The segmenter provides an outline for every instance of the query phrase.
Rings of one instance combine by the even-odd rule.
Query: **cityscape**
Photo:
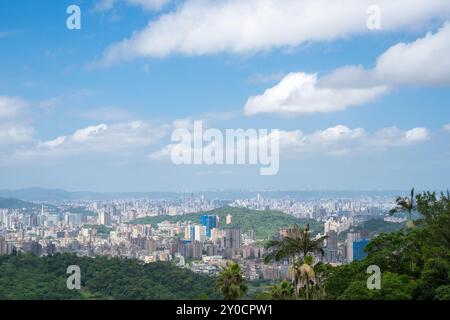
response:
[[[289,310],[289,317],[307,316],[302,312],[311,307],[314,317],[386,312],[380,301],[392,300],[410,310],[424,306],[416,301],[450,301],[450,0],[6,0],[0,1],[0,303],[56,301],[71,304],[64,309],[88,313],[83,305],[102,301],[101,309],[134,312],[139,300],[146,316],[162,310],[164,316],[212,318],[275,316]],[[54,310],[41,304],[28,308],[12,304],[3,310]],[[81,307],[73,307],[73,301],[83,301]],[[124,306],[121,301],[131,301],[133,307]]]
[[[287,236],[288,224],[283,225],[278,232],[267,237],[256,236],[253,229],[244,229],[232,221],[236,207],[255,211],[257,220],[258,212],[277,211],[297,219],[315,223],[315,237],[327,236],[324,257],[317,255],[315,259],[336,265],[348,263],[365,257],[364,249],[369,240],[369,230],[356,231],[354,228],[371,219],[401,227],[407,217],[391,217],[388,212],[394,205],[394,196],[365,195],[355,198],[318,198],[300,200],[287,196],[280,198],[266,198],[257,192],[254,197],[230,200],[216,199],[205,199],[204,194],[196,195],[187,193],[176,199],[138,199],[102,201],[71,200],[58,203],[23,203],[20,209],[21,202],[9,204],[19,208],[0,208],[0,254],[10,254],[14,251],[31,252],[38,256],[69,252],[82,256],[94,257],[98,255],[136,259],[149,263],[158,261],[175,262],[177,266],[199,273],[216,276],[229,259],[237,261],[243,266],[246,280],[285,280],[290,278],[289,265],[285,262],[266,265],[263,260],[265,253],[264,241],[273,238],[278,239]],[[157,223],[145,223],[146,218],[152,217],[162,221]],[[223,212],[220,216],[213,213],[220,208]],[[163,218],[175,218],[175,223]]]

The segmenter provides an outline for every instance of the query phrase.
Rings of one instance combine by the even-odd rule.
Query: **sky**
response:
[[[418,189],[447,190],[450,173],[450,0],[378,0],[375,9],[372,1],[360,0],[105,0],[61,1],[3,0],[0,4],[0,190],[32,187],[60,188],[72,191],[166,191],[251,189],[266,190],[406,190],[414,186]],[[203,121],[206,128],[229,129],[277,129],[280,133],[280,161],[277,175],[260,175],[260,165],[174,165],[169,154],[176,144],[170,137],[176,128],[192,131],[194,121]],[[67,7],[77,5],[80,9],[81,29],[69,29]]]

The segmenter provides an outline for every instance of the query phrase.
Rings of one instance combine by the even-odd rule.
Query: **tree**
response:
[[[225,300],[236,300],[243,297],[247,293],[248,287],[244,278],[242,269],[237,263],[229,261],[225,267],[223,267],[219,274],[216,285],[222,294]]]
[[[285,280],[280,283],[276,284],[273,285],[270,290],[272,300],[290,300],[295,298],[295,292],[294,288],[292,284]]]
[[[309,254],[318,253],[323,257],[323,242],[328,236],[323,236],[317,239],[311,238],[309,224],[302,228],[295,224],[291,229],[289,229],[286,236],[280,240],[272,240],[268,242],[266,247],[269,249],[269,253],[265,257],[265,263],[268,263],[273,260],[278,261],[285,259],[290,259],[294,276],[293,282],[297,297],[299,294],[300,282],[307,274],[312,275],[312,260],[309,264],[306,260]],[[306,287],[307,294],[306,295],[309,300],[309,279]]]
[[[356,280],[352,282],[339,298],[342,300],[411,300],[417,283],[406,275],[400,275],[393,273],[387,272],[382,274],[381,281],[381,290],[370,290],[367,288],[367,284],[365,280]]]
[[[303,287],[305,294],[305,299],[309,301],[311,297],[310,293],[312,285],[315,285],[315,272],[313,266],[313,257],[310,255],[308,255],[296,263],[298,264],[294,266],[294,271],[297,285],[296,289],[298,293]]]
[[[416,207],[414,203],[414,189],[413,187],[410,193],[410,197],[400,197],[402,196],[397,197],[396,202],[396,207],[392,209],[388,212],[392,215],[398,212],[407,212],[408,216],[408,220],[407,224],[408,228],[412,228],[414,227],[414,223],[412,218],[412,214],[416,208]]]

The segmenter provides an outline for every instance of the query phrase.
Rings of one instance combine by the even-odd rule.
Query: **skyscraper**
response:
[[[358,239],[353,242],[353,260],[360,260],[364,259],[367,255],[367,253],[365,251],[365,249],[370,240],[367,239]]]
[[[235,228],[231,229],[225,229],[224,246],[225,248],[238,249],[240,248],[242,244],[241,229],[239,228]]]
[[[195,233],[194,240],[200,242],[200,243],[204,242],[206,238],[207,228],[206,226],[199,224],[201,225],[195,225]]]
[[[211,236],[211,231],[214,227],[215,229],[217,225],[216,220],[217,222],[217,217],[214,215],[203,215],[201,216],[200,217],[200,224],[206,227],[206,235],[209,239]]]
[[[111,225],[111,217],[109,213],[108,213],[104,210],[103,210],[99,212],[99,224],[102,225],[108,226]]]
[[[359,239],[360,238],[360,234],[359,233],[352,230],[348,232],[346,242],[346,258],[349,263],[353,261],[353,255],[354,257],[353,248],[353,242]]]

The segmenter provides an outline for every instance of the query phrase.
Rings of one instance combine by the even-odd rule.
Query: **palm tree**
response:
[[[274,284],[271,288],[271,299],[274,300],[290,300],[294,298],[295,292],[294,288],[290,282],[289,284],[289,282],[285,280],[278,284]]]
[[[315,285],[315,271],[313,267],[313,258],[311,255],[307,255],[305,258],[298,262],[297,266],[294,269],[295,275],[298,280],[297,282],[298,284],[297,292],[300,292],[300,289],[303,288],[305,289],[305,299],[310,301],[311,295],[310,293],[311,289],[311,285]]]
[[[397,197],[396,202],[396,207],[392,209],[388,212],[392,215],[398,212],[407,212],[408,214],[408,218],[407,227],[411,229],[412,228],[414,228],[414,223],[412,217],[413,212],[416,210],[416,207],[414,199],[414,189],[413,187],[410,193],[410,197],[400,197],[402,196]]]
[[[243,272],[239,264],[229,261],[226,266],[227,267],[222,267],[217,280],[216,287],[220,290],[223,295],[225,300],[236,300],[244,296],[248,289],[246,282],[243,275]]]
[[[288,231],[286,236],[280,240],[272,240],[268,242],[267,247],[269,249],[269,253],[265,257],[265,262],[268,263],[273,260],[278,261],[287,258],[291,260],[292,268],[294,275],[294,285],[296,294],[298,297],[301,285],[300,284],[301,279],[307,274],[312,275],[310,269],[312,269],[312,260],[310,261],[308,257],[310,253],[320,253],[322,257],[324,253],[322,246],[323,246],[323,242],[328,236],[323,236],[317,239],[311,238],[309,225],[306,225],[303,229],[296,225]],[[309,299],[309,278],[306,290],[308,290],[307,299]],[[311,262],[308,265],[307,262]]]

